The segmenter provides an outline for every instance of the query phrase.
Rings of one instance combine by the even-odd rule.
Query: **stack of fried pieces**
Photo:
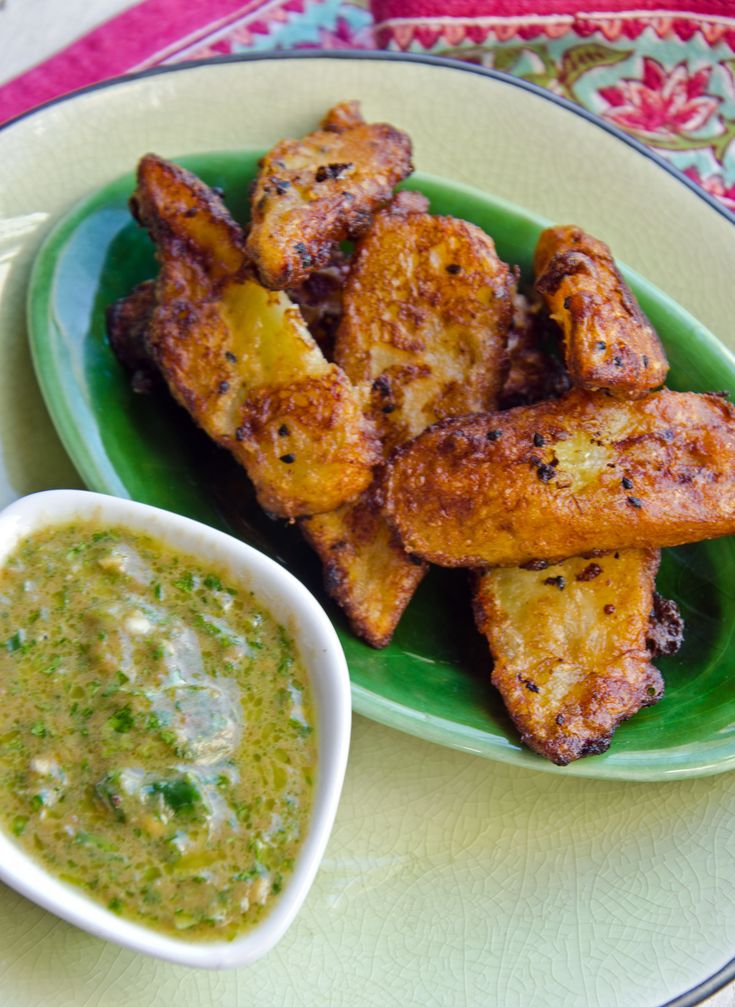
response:
[[[735,410],[719,395],[660,391],[668,370],[665,352],[603,244],[574,226],[549,228],[538,241],[530,301],[517,291],[518,273],[499,259],[492,239],[471,222],[429,214],[423,195],[393,188],[412,171],[410,138],[390,125],[365,123],[354,101],[332,108],[318,130],[301,140],[281,140],[263,159],[252,191],[250,228],[235,223],[218,194],[182,168],[151,154],[141,159],[131,208],[156,245],[160,274],[109,309],[109,341],[141,390],[149,389],[154,371],[201,428],[245,467],[264,510],[297,523],[324,563],[326,584],[359,635],[374,647],[385,647],[429,563],[471,569],[476,620],[495,658],[492,678],[526,744],[559,764],[606,749],[617,724],[660,697],[664,686],[651,658],[677,649],[683,628],[675,606],[654,594],[660,548],[735,532]]]

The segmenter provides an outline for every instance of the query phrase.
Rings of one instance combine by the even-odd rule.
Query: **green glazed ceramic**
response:
[[[126,204],[134,186],[132,173],[100,189],[69,213],[50,234],[35,263],[29,295],[30,334],[36,372],[55,425],[68,452],[89,487],[177,511],[233,533],[280,560],[321,598],[338,628],[351,670],[355,710],[376,720],[433,741],[488,757],[565,775],[650,780],[717,773],[735,766],[735,692],[728,681],[735,651],[731,638],[735,617],[735,539],[665,551],[657,589],[679,603],[688,628],[681,653],[657,662],[667,683],[664,700],[618,728],[609,752],[559,769],[521,746],[489,678],[490,657],[472,622],[464,572],[432,570],[408,608],[391,645],[379,652],[353,636],[340,612],[322,592],[319,565],[294,527],[270,520],[256,507],[246,475],[224,452],[213,446],[166,394],[136,395],[108,346],[105,334],[105,307],[156,272],[152,246],[145,232],[132,221]],[[735,390],[735,359],[715,338],[670,299],[640,277],[628,272],[630,282],[667,348],[672,367],[669,385],[680,390]],[[417,174],[407,183],[430,197],[432,212],[452,214],[475,222],[493,236],[501,256],[528,276],[535,240],[547,222],[493,196],[450,181]],[[243,222],[247,216],[247,186],[255,171],[258,152],[231,151],[177,158],[210,184],[222,187],[233,215]]]

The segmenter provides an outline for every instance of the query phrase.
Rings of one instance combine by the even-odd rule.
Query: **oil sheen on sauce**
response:
[[[0,814],[3,828],[47,869],[126,918],[186,939],[230,940],[254,926],[269,909],[291,871],[311,810],[316,759],[313,710],[307,676],[291,638],[248,590],[227,580],[224,574],[135,531],[80,523],[53,527],[23,539],[0,571]]]

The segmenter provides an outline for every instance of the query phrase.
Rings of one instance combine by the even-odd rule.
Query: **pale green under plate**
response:
[[[171,509],[228,530],[279,559],[320,597],[336,624],[348,658],[355,711],[418,736],[500,760],[569,776],[652,780],[714,773],[735,767],[735,689],[729,688],[735,648],[730,638],[735,619],[735,538],[665,552],[657,589],[678,601],[687,626],[684,646],[677,656],[657,662],[667,683],[664,699],[618,729],[609,752],[560,768],[523,747],[489,679],[490,661],[486,643],[473,627],[468,579],[465,572],[433,570],[408,607],[390,646],[378,652],[358,640],[321,588],[321,567],[295,527],[270,520],[259,510],[244,472],[222,451],[213,446],[162,390],[152,396],[137,396],[106,342],[105,308],[157,272],[151,241],[131,217],[127,204],[136,182],[129,174],[89,196],[54,228],[36,259],[29,289],[29,322],[33,357],[44,397],[66,449],[89,488]],[[631,277],[636,293],[665,344],[671,362],[670,387],[697,390],[735,390],[735,360],[707,331],[664,295],[640,278]],[[430,197],[432,212],[453,214],[481,226],[493,236],[502,259],[520,265],[529,281],[534,247],[545,222],[479,191],[417,173],[405,183]],[[176,159],[212,185],[220,187],[235,218],[244,223],[248,215],[247,193],[261,152],[230,151]]]
[[[357,718],[343,802],[324,863],[303,911],[281,945],[261,963],[235,974],[195,974],[111,947],[52,918],[11,891],[0,891],[0,960],[3,1007],[123,1007],[255,1004],[344,1007],[412,1005],[527,1007],[555,1003],[576,1007],[658,1007],[726,967],[735,947],[735,774],[647,784],[579,778],[475,758]],[[165,156],[220,150],[264,149],[279,136],[305,132],[334,100],[362,96],[368,118],[394,121],[412,134],[421,171],[474,186],[547,219],[576,222],[609,240],[619,256],[725,341],[735,314],[735,227],[682,182],[611,133],[564,107],[510,82],[463,69],[395,60],[321,59],[272,59],[178,69],[98,89],[40,111],[3,131],[0,165],[0,495],[5,501],[32,489],[78,483],[41,405],[25,346],[24,305],[30,265],[50,227],[79,200],[130,170],[141,153],[152,148]],[[668,569],[709,661],[718,662],[727,650],[733,592],[719,579],[716,609],[702,584],[718,578],[729,543],[699,548]],[[732,374],[723,356],[722,373],[698,340],[675,346],[678,387],[728,386]],[[674,697],[688,686],[683,658],[664,666]],[[68,376],[88,409],[98,409],[82,369]],[[419,657],[436,627],[416,621],[413,631]],[[718,688],[732,701],[733,683],[722,675]]]

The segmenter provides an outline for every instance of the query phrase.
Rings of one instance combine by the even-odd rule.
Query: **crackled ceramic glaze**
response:
[[[281,1005],[497,1005],[513,1007],[562,1002],[568,1007],[657,1007],[706,979],[728,962],[735,944],[734,775],[657,784],[572,779],[474,758],[357,718],[342,805],[325,860],[300,917],[276,951],[248,970],[213,976],[150,962],[95,940],[5,890],[0,898],[0,959],[3,969],[3,1003],[15,1007],[33,1003],[147,1007],[164,1003],[228,1005],[250,999]],[[0,183],[2,261],[0,265],[0,440],[3,452],[2,496],[6,501],[32,488],[78,484],[45,415],[30,373],[23,328],[23,301],[30,262],[50,224],[76,201],[129,168],[139,154],[152,148],[164,155],[268,145],[276,135],[301,132],[327,105],[344,97],[363,97],[367,117],[389,119],[412,133],[421,170],[468,183],[555,220],[576,222],[607,237],[620,256],[726,341],[732,329],[735,234],[732,224],[660,167],[600,128],[537,95],[466,70],[414,64],[322,58],[318,63],[280,60],[187,69],[97,91],[35,114],[4,133]]]

